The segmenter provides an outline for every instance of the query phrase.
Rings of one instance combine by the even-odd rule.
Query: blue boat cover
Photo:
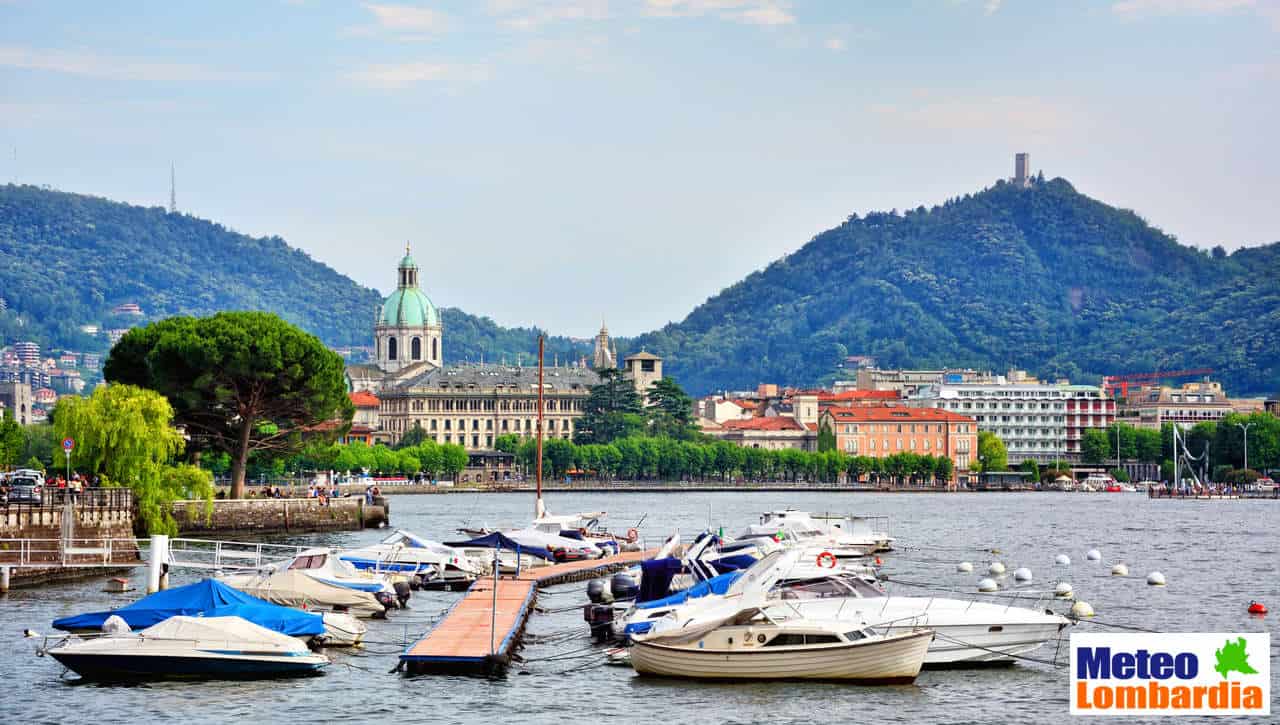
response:
[[[53,622],[53,627],[63,630],[89,630],[100,629],[107,618],[113,615],[120,616],[134,630],[146,628],[177,615],[190,616],[238,616],[265,628],[291,636],[319,635],[325,632],[322,616],[270,603],[244,593],[211,578],[193,584],[161,591],[115,610],[84,614],[60,619]]]
[[[458,548],[466,547],[483,548],[501,548],[535,556],[548,560],[554,560],[554,556],[546,548],[522,545],[499,532],[495,532],[468,541],[454,542],[446,542],[446,546]]]
[[[737,555],[723,556],[718,559],[714,559],[710,561],[711,565],[719,572],[724,573],[748,568],[757,562],[756,557],[746,554],[735,554]]]
[[[732,571],[698,583],[687,589],[663,598],[635,604],[637,609],[643,609],[660,608],[679,605],[691,598],[697,598],[712,594],[723,595],[738,578],[742,576],[742,571]]]
[[[643,560],[640,565],[642,572],[637,602],[643,602],[664,597],[668,594],[671,582],[675,575],[680,572],[683,566],[681,560],[673,558]]]

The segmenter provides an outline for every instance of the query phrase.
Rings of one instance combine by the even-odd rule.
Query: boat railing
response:
[[[245,640],[220,639],[205,637],[177,637],[147,636],[141,631],[127,631],[125,632],[73,632],[40,635],[43,643],[37,648],[37,655],[43,656],[54,648],[68,645],[75,641],[88,641],[107,638],[114,638],[122,640],[131,640],[140,643],[144,641],[190,643],[197,648],[217,648],[227,650],[240,649]],[[289,652],[281,644],[274,642],[253,642],[255,654],[261,654],[265,650],[278,650],[282,652]]]
[[[178,538],[169,539],[169,559],[166,563],[173,567],[219,570],[259,570],[278,562],[291,559],[309,547],[279,544]]]

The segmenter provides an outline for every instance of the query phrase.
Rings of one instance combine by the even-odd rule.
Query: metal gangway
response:
[[[166,554],[162,561],[171,568],[184,568],[214,571],[235,571],[260,570],[273,565],[283,565],[309,547],[304,546],[254,542],[244,542],[166,537]]]

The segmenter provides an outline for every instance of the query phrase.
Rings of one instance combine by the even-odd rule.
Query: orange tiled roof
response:
[[[959,422],[976,422],[973,418],[950,411],[932,408],[920,408],[897,406],[867,406],[863,407],[831,407],[826,410],[837,422],[855,422],[936,421]]]
[[[777,417],[759,417],[742,420],[726,420],[722,425],[725,430],[777,431],[802,431],[806,428],[799,423],[794,418],[781,416]]]
[[[361,391],[348,394],[351,401],[356,407],[375,408],[379,406],[379,399],[374,395],[366,391]]]
[[[856,400],[898,400],[900,396],[897,390],[850,390],[839,393],[834,393],[823,391],[818,394],[819,400],[823,402],[851,401]]]

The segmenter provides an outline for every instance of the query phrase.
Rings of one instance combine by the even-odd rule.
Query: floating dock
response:
[[[527,569],[517,577],[500,577],[495,584],[493,577],[479,578],[445,614],[432,630],[402,653],[400,659],[403,669],[410,674],[495,675],[504,672],[519,645],[539,588],[593,578],[625,568],[653,555],[654,551],[624,553],[609,557]]]

